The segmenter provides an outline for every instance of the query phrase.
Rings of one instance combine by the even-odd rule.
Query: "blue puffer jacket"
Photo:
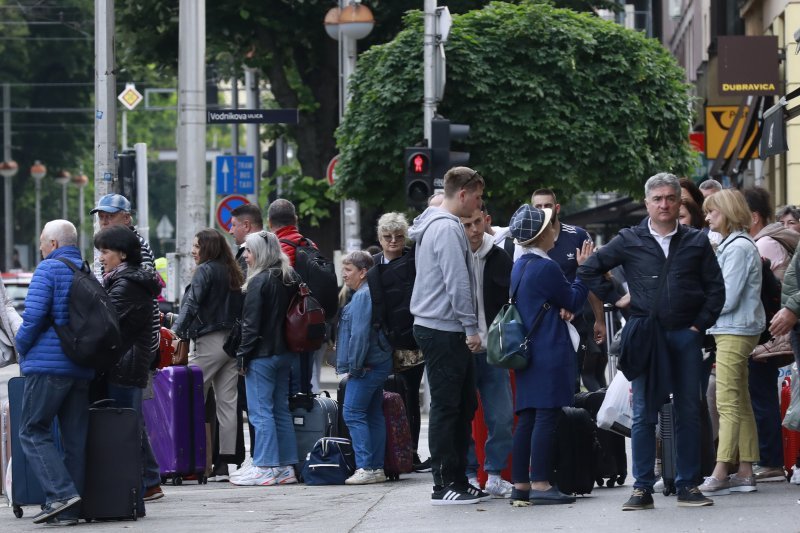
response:
[[[16,341],[23,375],[34,374],[50,374],[81,379],[91,379],[94,375],[94,369],[79,366],[74,363],[64,354],[58,337],[51,323],[51,316],[59,326],[69,323],[69,295],[73,276],[72,269],[55,259],[61,257],[70,260],[79,267],[82,263],[80,252],[76,246],[64,246],[53,251],[42,261],[34,272],[26,298],[22,324],[16,336]]]

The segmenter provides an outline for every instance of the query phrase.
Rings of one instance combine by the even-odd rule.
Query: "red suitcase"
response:
[[[384,465],[385,475],[391,480],[398,480],[400,474],[413,472],[413,447],[410,426],[406,413],[404,402],[400,394],[383,391],[383,410],[386,428],[386,451]]]
[[[795,431],[782,427],[784,458],[784,465],[787,472],[791,476],[793,469],[800,454],[800,432]],[[786,377],[782,383],[781,394],[781,419],[783,419],[790,403],[791,395],[791,389],[790,378]]]

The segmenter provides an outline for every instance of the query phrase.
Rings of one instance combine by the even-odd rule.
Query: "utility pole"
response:
[[[424,5],[424,74],[423,125],[424,137],[427,141],[427,146],[431,148],[431,125],[436,109],[434,61],[434,56],[436,49],[436,12],[437,4],[436,0],[425,0]]]
[[[182,289],[189,284],[194,265],[190,253],[195,234],[205,227],[206,212],[206,160],[205,156],[206,110],[205,62],[206,20],[205,1],[191,0],[179,0],[179,54],[178,77],[178,127],[176,245],[177,271],[178,277],[177,294],[182,294]]]
[[[246,125],[246,154],[253,156],[254,164],[253,174],[256,178],[254,181],[255,188],[253,194],[248,195],[248,199],[253,205],[258,205],[259,191],[259,179],[261,175],[260,166],[261,157],[259,129],[260,125],[256,123],[251,123]],[[245,68],[246,109],[261,109],[258,79],[256,69],[252,68]]]
[[[13,265],[12,259],[13,253],[13,225],[12,204],[11,200],[13,189],[13,177],[16,172],[9,171],[8,176],[3,176],[4,184],[4,193],[5,231],[4,235],[5,241],[5,270],[9,271]],[[3,161],[8,163],[12,161],[10,94],[10,83],[3,83]],[[36,228],[35,231],[39,232],[42,228]]]
[[[103,196],[111,192],[112,183],[116,176],[115,156],[116,152],[116,125],[115,54],[114,38],[115,30],[114,0],[95,0],[95,142],[95,170],[94,174],[95,192],[95,203]]]

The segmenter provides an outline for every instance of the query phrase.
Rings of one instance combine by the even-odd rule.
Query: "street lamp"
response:
[[[13,266],[12,258],[13,254],[13,222],[11,202],[13,178],[18,173],[18,164],[14,161],[10,159],[7,161],[0,162],[0,174],[5,178],[4,183],[5,237],[5,270],[9,271]]]
[[[30,175],[35,181],[35,225],[37,234],[42,231],[41,220],[41,180],[45,177],[47,170],[45,166],[38,160],[30,167]],[[37,258],[37,265],[38,263],[38,254],[36,254]]]
[[[66,170],[60,170],[56,176],[54,176],[54,181],[62,187],[62,219],[67,220],[68,215],[67,202],[67,186],[71,180],[72,176],[71,173]]]
[[[79,225],[80,229],[79,238],[79,245],[82,255],[85,251],[86,244],[85,241],[85,217],[84,190],[89,181],[88,176],[84,175],[82,168],[77,175],[72,176],[72,182],[79,190]]]
[[[341,121],[350,98],[348,84],[351,76],[355,71],[357,55],[356,41],[367,36],[373,28],[375,20],[371,11],[368,7],[361,4],[361,0],[339,0],[339,7],[333,8],[327,12],[324,21],[326,32],[330,37],[338,41],[339,85],[339,117]],[[346,199],[340,203],[341,223],[341,248],[343,252],[347,252],[361,249],[362,245],[360,233],[360,208],[358,202],[354,200]]]

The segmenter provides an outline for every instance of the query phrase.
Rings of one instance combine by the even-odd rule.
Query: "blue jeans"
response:
[[[108,398],[115,400],[115,406],[125,408],[131,408],[135,410],[139,416],[141,428],[141,451],[143,470],[143,483],[145,488],[161,485],[161,479],[159,466],[152,450],[148,434],[145,429],[142,412],[142,401],[143,389],[133,386],[128,386],[112,383],[108,383]]]
[[[475,369],[476,383],[483,409],[484,420],[487,428],[487,437],[484,450],[485,451],[484,470],[491,474],[499,474],[507,465],[508,456],[512,448],[513,412],[513,404],[509,373],[508,370],[489,365],[486,360],[486,352],[475,355],[476,368]],[[479,466],[475,452],[475,443],[471,435],[468,455],[467,476],[476,475]]]
[[[778,367],[772,361],[760,362],[749,359],[749,389],[752,407],[755,418],[758,436],[760,460],[758,464],[767,467],[783,467],[783,453],[782,419],[780,413],[780,403],[775,389],[778,377]]]
[[[248,406],[248,417],[255,429],[255,449],[252,453],[254,465],[262,467],[272,467],[293,465],[298,462],[296,437],[288,402],[290,369],[297,356],[294,352],[249,360],[245,376],[245,383]]]
[[[20,431],[20,442],[31,469],[43,487],[47,504],[77,496],[83,492],[85,475],[85,455],[89,417],[89,380],[45,374],[26,375],[22,404]],[[57,415],[64,452],[63,458],[55,446],[52,431],[52,423]]]
[[[676,485],[678,489],[696,485],[700,477],[700,431],[702,352],[703,334],[687,329],[665,331],[665,337],[670,359],[671,387],[675,409],[676,467]],[[655,481],[654,467],[656,426],[660,405],[646,405],[646,374],[633,380],[632,471],[635,480],[634,487],[652,492]]]
[[[385,455],[386,431],[382,405],[383,399],[383,386],[392,369],[392,359],[376,365],[372,365],[363,377],[349,376],[344,403],[343,416],[350,433],[355,454],[357,468],[370,469],[376,469],[383,468]]]

